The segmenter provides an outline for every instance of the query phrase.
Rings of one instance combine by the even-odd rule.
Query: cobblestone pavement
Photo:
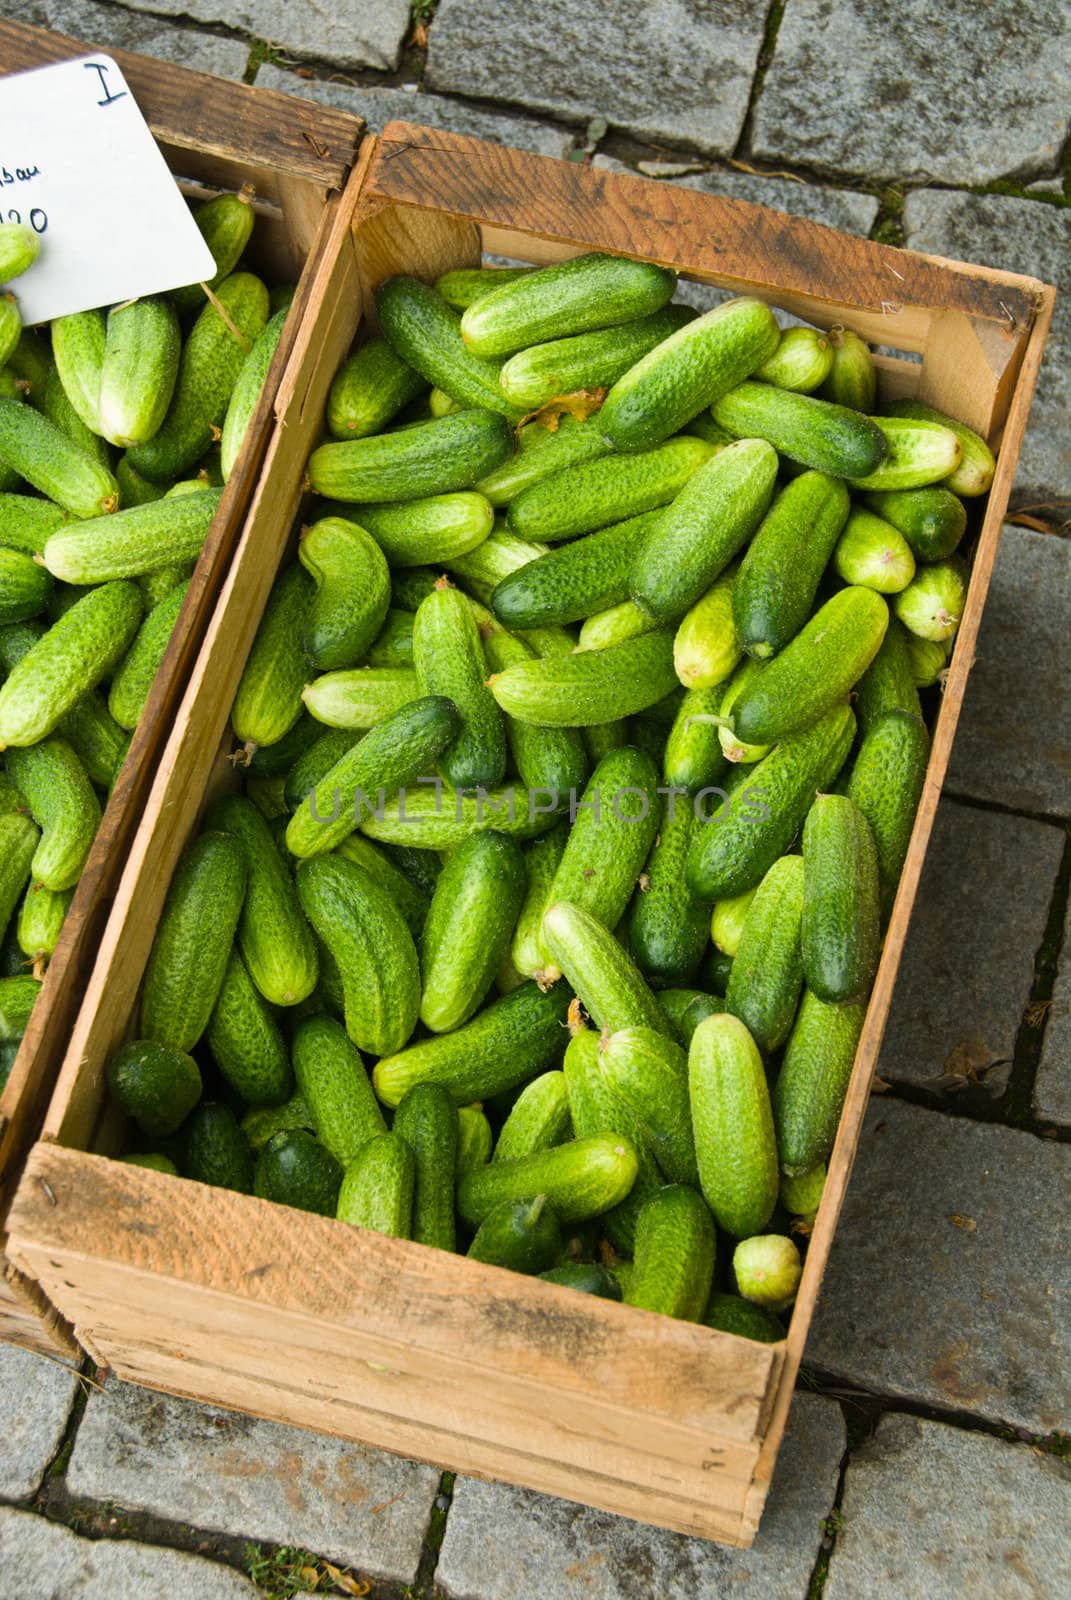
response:
[[[0,0],[0,10],[107,46],[124,47],[354,110],[375,130],[399,116],[525,148],[752,199],[897,244],[1037,274],[1063,291],[1012,501],[1053,531],[1006,526],[973,676],[879,1068],[888,1092],[873,1099],[765,1519],[753,1552],[732,1552],[518,1490],[462,1479],[312,1435],[71,1373],[61,1365],[0,1347],[5,1440],[0,1476],[0,1585],[18,1600],[183,1593],[197,1600],[246,1595],[365,1592],[355,1581],[331,1590],[331,1571],[358,1576],[375,1596],[496,1600],[794,1600],[882,1600],[1071,1598],[1071,1304],[1071,956],[1059,963],[1068,934],[1071,574],[1071,162],[1071,11],[1066,0],[994,0],[984,13],[960,0],[941,9],[907,0],[894,12],[874,0],[775,0],[768,10],[736,0],[530,0],[513,8],[488,0],[430,0],[410,11],[403,0],[130,0]]]

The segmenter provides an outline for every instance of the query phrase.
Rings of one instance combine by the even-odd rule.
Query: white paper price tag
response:
[[[0,78],[0,220],[23,222],[40,235],[42,248],[37,263],[12,286],[25,324],[35,324],[76,311],[108,305],[206,279],[215,272],[213,258],[116,63],[104,53]]]

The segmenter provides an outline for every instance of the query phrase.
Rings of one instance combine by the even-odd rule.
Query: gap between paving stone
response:
[[[125,49],[229,79],[242,79],[246,69],[251,48],[242,40],[171,25],[163,19],[94,0],[0,0],[0,15],[79,38],[102,49]]]

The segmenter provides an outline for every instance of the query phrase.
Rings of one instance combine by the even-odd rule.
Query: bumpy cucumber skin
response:
[[[14,222],[0,223],[0,282],[7,283],[20,276],[32,266],[39,256],[41,245],[40,237],[28,226]]]
[[[682,618],[675,633],[673,651],[676,676],[687,689],[710,689],[722,684],[733,672],[740,659],[741,650],[733,622],[733,594],[737,573],[735,566],[721,573]]]
[[[699,990],[679,989],[658,990],[658,1001],[670,1022],[674,1040],[686,1048],[699,1024],[709,1016],[725,1011],[725,1002],[717,996]]]
[[[887,409],[891,417],[926,421],[943,426],[955,434],[961,446],[961,462],[944,481],[948,489],[963,497],[974,497],[986,493],[991,486],[995,470],[995,460],[984,439],[963,423],[917,401],[905,399],[892,403]]]
[[[421,696],[415,670],[400,667],[380,668],[368,667],[324,674],[305,687],[301,697],[306,707],[318,723],[333,727],[363,729],[371,728]]]
[[[202,1097],[202,1079],[197,1063],[186,1053],[155,1041],[135,1040],[123,1045],[109,1061],[107,1071],[108,1090],[120,1108],[137,1122],[140,1130],[150,1137],[166,1137],[176,1131]]]
[[[628,944],[633,957],[641,972],[653,983],[670,986],[687,983],[698,967],[708,940],[708,909],[691,891],[683,873],[696,823],[691,806],[679,796],[671,796],[633,901],[628,920]]]
[[[185,1150],[182,1166],[183,1177],[214,1187],[221,1187],[248,1194],[253,1190],[254,1168],[252,1153],[233,1111],[226,1105],[206,1101],[196,1108],[185,1127]]]
[[[838,576],[848,585],[857,584],[871,588],[882,594],[897,594],[912,581],[915,573],[915,560],[907,541],[891,524],[863,508],[854,508],[849,516],[834,553],[834,567]]]
[[[772,1313],[738,1295],[725,1293],[712,1294],[703,1320],[705,1326],[724,1332],[765,1343],[779,1343],[786,1336],[784,1327]]]
[[[763,659],[782,651],[810,617],[820,580],[849,514],[850,501],[843,483],[821,472],[808,471],[788,484],[777,496],[742,561],[733,596],[733,613],[739,640],[750,655]]]
[[[41,986],[40,981],[33,977],[21,976],[12,976],[0,979],[0,1041],[5,1043],[19,1040],[24,1032]]]
[[[49,535],[65,522],[66,514],[62,508],[42,498],[14,493],[0,494],[0,540],[4,548],[19,551],[27,555],[35,555],[42,550]]]
[[[500,382],[506,397],[526,411],[533,411],[562,395],[609,387],[662,340],[695,319],[696,312],[687,306],[670,305],[655,313],[612,328],[605,328],[532,346],[513,355],[501,369]]]
[[[412,668],[413,656],[412,641],[414,614],[392,607],[388,611],[383,625],[366,656],[367,664],[373,667],[388,666],[399,666]]]
[[[507,514],[507,528],[522,539],[555,543],[667,505],[712,455],[715,448],[696,438],[680,436],[645,452],[627,457],[603,457],[573,465],[531,484],[510,501]]]
[[[373,338],[353,352],[338,370],[330,388],[327,406],[327,422],[330,433],[338,440],[355,439],[379,433],[404,406],[424,392],[427,382],[403,360],[384,338]]]
[[[283,798],[285,810],[291,813],[298,810],[319,782],[358,741],[360,734],[348,729],[329,729],[320,732],[319,737],[300,754],[283,779]],[[278,778],[254,781],[279,782]]]
[[[441,563],[451,576],[461,581],[470,595],[484,605],[489,605],[495,588],[504,577],[546,552],[549,547],[541,543],[534,543],[516,538],[502,528],[495,528],[486,540],[473,550],[462,556],[453,557]]]
[[[683,794],[691,794],[716,783],[727,769],[717,724],[698,719],[720,715],[722,688],[720,684],[708,689],[689,689],[682,701],[667,740],[663,760],[663,773],[666,784]]]
[[[766,511],[777,474],[777,454],[764,440],[740,440],[718,452],[699,469],[660,516],[638,550],[630,575],[630,592],[635,604],[646,614],[660,621],[678,619],[701,597],[754,532]]]
[[[508,457],[513,449],[513,434],[508,420],[500,415],[475,408],[378,437],[321,445],[309,458],[308,473],[313,490],[322,496],[347,502],[388,503],[470,489]]]
[[[553,1147],[566,1141],[571,1134],[571,1117],[565,1075],[559,1070],[546,1072],[528,1084],[520,1093],[502,1127],[494,1148],[493,1161],[513,1160]]]
[[[414,1154],[415,1177],[410,1238],[420,1244],[451,1251],[456,1247],[454,1196],[458,1135],[457,1111],[448,1093],[440,1085],[428,1082],[414,1085],[397,1108],[393,1123],[393,1133],[408,1143]]]
[[[423,988],[420,1010],[421,1021],[435,1034],[453,1031],[473,1015],[490,990],[503,948],[507,946],[521,908],[525,885],[524,864],[519,844],[504,835],[490,831],[474,835],[451,854],[438,880],[424,928],[420,953]]]
[[[410,1235],[416,1175],[415,1159],[408,1144],[398,1135],[386,1133],[369,1140],[346,1170],[339,1193],[336,1214],[338,1220],[396,1238],[406,1238]]]
[[[140,475],[129,462],[124,453],[118,460],[115,467],[115,475],[120,493],[120,504],[125,509],[153,502],[165,498],[166,486],[151,483]]]
[[[967,527],[966,509],[959,498],[944,486],[927,487],[875,493],[866,496],[866,503],[872,510],[900,532],[920,561],[941,561],[953,554],[959,546]]]
[[[641,360],[613,386],[599,414],[600,429],[619,451],[636,451],[650,448],[680,429],[717,398],[743,381],[775,352],[781,335],[770,309],[761,302],[740,297],[712,310],[672,335]]]
[[[869,346],[850,329],[833,328],[828,335],[834,355],[831,370],[820,390],[821,397],[841,406],[869,415],[873,411],[876,397],[876,371]]]
[[[99,436],[103,433],[100,411],[100,389],[106,342],[106,319],[103,311],[95,309],[65,315],[54,320],[51,328],[53,356],[61,383],[73,410],[86,427]]]
[[[470,1259],[527,1274],[539,1273],[561,1255],[564,1241],[557,1214],[546,1205],[546,1198],[541,1194],[534,1197],[503,1201],[492,1209],[479,1226],[467,1253]]]
[[[358,525],[340,518],[326,517],[303,530],[299,546],[299,559],[314,581],[317,590],[306,617],[303,635],[304,651],[312,666],[321,671],[351,667],[362,660],[383,624],[390,602],[390,576],[385,557],[374,539]]]
[[[565,1053],[564,1071],[571,1118],[576,1138],[587,1139],[603,1136],[625,1138],[635,1151],[637,1160],[636,1178],[627,1195],[603,1219],[602,1227],[615,1249],[624,1255],[631,1255],[634,1248],[636,1224],[640,1208],[661,1186],[661,1174],[644,1141],[641,1128],[627,1105],[610,1094],[600,1068],[600,1042],[598,1033],[586,1028],[575,1030]]]
[[[90,518],[115,510],[119,499],[118,486],[111,472],[90,456],[43,416],[19,400],[0,399],[0,459],[47,497],[78,517]]]
[[[229,1084],[247,1105],[278,1105],[289,1096],[293,1084],[289,1055],[279,1026],[251,978],[237,950],[232,950],[205,1035],[212,1056]]]
[[[98,431],[114,445],[126,449],[151,439],[162,425],[170,403],[178,373],[181,348],[181,340],[176,312],[170,302],[160,297],[149,297],[113,308],[109,314],[99,380]]]
[[[384,281],[375,292],[376,313],[384,334],[397,354],[431,384],[463,406],[477,406],[502,415],[515,422],[523,417],[525,407],[508,398],[501,388],[498,364],[479,359],[463,342],[460,317],[433,288],[412,277],[397,276]]]
[[[40,830],[31,818],[16,810],[9,810],[0,815],[0,920],[6,930],[31,876],[31,867],[40,838]]]
[[[890,616],[888,628],[878,653],[855,687],[855,702],[861,728],[865,737],[877,720],[897,708],[921,719],[921,708],[908,646],[907,632],[895,616]]]
[[[570,997],[562,984],[545,993],[530,981],[488,1006],[471,1021],[453,1033],[418,1042],[402,1052],[378,1061],[372,1077],[381,1102],[396,1107],[412,1084],[426,1080],[441,1083],[461,1107],[525,1083],[556,1064],[563,1049],[563,1025]]]
[[[257,1107],[247,1112],[241,1120],[241,1127],[254,1153],[258,1153],[276,1133],[293,1129],[302,1129],[309,1132],[315,1132],[315,1122],[310,1108],[300,1091],[295,1091],[294,1095],[283,1105],[276,1107]]]
[[[369,837],[385,845],[410,847],[423,851],[452,851],[473,833],[489,828],[523,840],[537,837],[553,828],[559,810],[546,795],[531,794],[520,784],[511,783],[502,788],[478,789],[475,795],[461,793],[444,784],[438,789],[428,784],[386,800],[380,812],[362,819],[361,828]]]
[[[877,853],[882,913],[886,917],[890,914],[908,848],[929,759],[929,737],[920,716],[896,708],[876,720],[866,732],[852,769],[846,794],[869,824]]]
[[[0,547],[0,626],[37,616],[45,607],[52,592],[53,582],[51,575],[29,556],[15,550]]]
[[[78,881],[101,820],[101,807],[84,768],[68,742],[53,736],[28,748],[12,748],[7,755],[7,770],[26,800],[31,815],[43,832],[32,862],[33,877],[54,892],[72,888]]]
[[[527,275],[536,269],[529,266],[511,267],[483,267],[454,269],[442,275],[436,282],[434,287],[447,303],[459,311],[463,311],[476,300],[482,298],[493,289]]]
[[[513,964],[517,971],[526,978],[534,978],[542,969],[544,961],[540,934],[543,915],[549,903],[549,893],[569,835],[569,824],[563,820],[549,832],[533,842],[524,854],[526,870],[526,892],[515,928],[511,951]]]
[[[754,382],[745,382],[716,402],[712,408],[713,418],[738,438],[766,438],[781,454],[802,465],[839,478],[862,479],[879,468],[889,448],[885,433],[875,421],[827,401]]]
[[[681,1048],[663,1035],[645,1028],[631,1028],[612,1033],[600,1047],[599,1069],[611,1099],[623,1102],[649,1150],[669,1183],[699,1184],[689,1101],[687,1056]]]
[[[107,442],[87,426],[72,404],[63,386],[57,367],[53,364],[49,370],[38,409],[47,420],[75,446],[105,470],[111,470],[111,451]],[[22,380],[16,380],[14,393],[10,392],[6,380],[3,387],[4,397],[22,400],[24,396],[18,384]]]
[[[220,490],[201,487],[190,494],[163,500],[64,526],[51,535],[44,546],[44,562],[56,578],[77,585],[99,584],[145,575],[163,567],[195,560],[201,552],[219,502]]]
[[[775,747],[763,761],[746,770],[746,782],[724,818],[697,827],[686,866],[687,879],[695,895],[712,902],[738,895],[758,885],[775,860],[785,852],[804,820],[818,790],[834,780],[849,752],[855,728],[855,717],[846,704],[834,707],[814,726]]]
[[[777,1202],[779,1190],[778,1155],[770,1098],[761,1056],[746,1027],[734,1016],[726,1014],[707,1018],[694,1033],[689,1051],[689,1091],[698,1165],[703,1193],[719,1226],[736,1238],[748,1237],[765,1229]]]
[[[592,253],[557,263],[494,288],[467,307],[460,325],[465,344],[477,355],[485,359],[505,356],[548,340],[625,323],[660,310],[671,299],[676,283],[676,272],[646,262]]]
[[[252,274],[237,271],[220,282],[215,294],[245,343],[237,337],[210,302],[203,308],[183,347],[171,403],[164,421],[152,438],[128,451],[130,465],[153,482],[173,482],[183,477],[207,452],[213,441],[214,431],[224,423],[227,408],[251,344],[268,321],[269,303],[267,287]]]
[[[628,1195],[638,1173],[636,1150],[624,1139],[612,1134],[577,1140],[512,1161],[490,1164],[464,1177],[458,1188],[458,1211],[468,1223],[478,1226],[495,1206],[511,1199],[530,1199],[541,1193],[563,1222],[576,1222],[608,1212]]]
[[[143,621],[134,642],[113,678],[108,699],[108,711],[119,727],[129,731],[135,728],[143,710],[190,585],[186,582],[174,589],[158,603]]]
[[[239,194],[222,193],[194,208],[193,217],[213,255],[215,270],[208,282],[213,289],[234,270],[251,237],[255,220],[252,204],[252,192],[244,190]],[[172,301],[183,315],[199,310],[206,303],[201,283],[181,287],[172,292]]]
[[[647,512],[614,524],[552,550],[505,577],[492,592],[491,609],[507,628],[528,628],[581,621],[599,611],[623,602],[629,596],[629,576],[637,552],[659,513]]]
[[[768,1054],[780,1047],[791,1030],[803,984],[801,937],[804,895],[804,866],[800,856],[787,856],[774,863],[759,886],[749,908],[727,986],[724,1008],[745,1025],[761,1050]]]
[[[516,453],[482,479],[477,487],[495,508],[504,507],[525,488],[561,470],[611,454],[612,447],[599,431],[597,417],[580,420],[564,414],[553,432],[541,422],[535,421],[521,428],[517,436]]]
[[[872,590],[855,586],[837,592],[811,619],[784,650],[746,686],[734,703],[732,715],[734,734],[746,743],[770,745],[813,724],[852,688],[875,657],[887,630],[889,613],[884,599]]]
[[[242,365],[227,405],[220,444],[220,463],[223,482],[228,480],[236,462],[257,404],[289,312],[287,305],[271,316],[257,335]]]
[[[506,768],[506,745],[504,725],[494,697],[487,687],[488,668],[480,631],[468,598],[455,588],[439,586],[420,603],[414,626],[414,661],[419,684],[424,695],[444,695],[456,704],[462,720],[461,731],[440,759],[441,774],[454,788],[491,787],[502,782]]]
[[[415,1025],[420,1006],[420,974],[416,948],[404,919],[385,888],[358,864],[333,855],[300,862],[297,873],[298,891],[305,914],[337,963],[343,982],[346,1031],[359,1049],[386,1057],[403,1048]]]
[[[309,1132],[299,1129],[282,1131],[272,1136],[260,1153],[254,1172],[254,1194],[276,1203],[334,1218],[343,1172],[341,1166]]]
[[[494,521],[493,508],[483,495],[474,490],[464,490],[393,505],[339,505],[338,511],[370,532],[393,567],[410,567],[430,563],[440,564],[463,556],[478,548],[491,534]]]
[[[551,797],[563,797],[580,788],[588,777],[589,763],[581,734],[576,728],[551,728],[507,718],[505,722],[506,740],[512,765],[530,793],[538,793]],[[533,659],[534,653],[524,642],[500,629],[489,625],[484,632],[484,647],[487,663],[492,674],[500,673],[515,664]]]
[[[966,597],[967,573],[963,562],[957,557],[947,562],[930,564],[918,571],[912,583],[895,598],[893,602],[896,616],[911,632],[924,640],[942,643],[953,639],[958,629]]]
[[[456,1166],[456,1177],[458,1182],[467,1173],[485,1165],[491,1159],[493,1135],[488,1119],[482,1109],[472,1106],[459,1106],[458,1111],[458,1142]]]
[[[828,339],[814,329],[792,326],[782,332],[778,348],[755,374],[757,379],[795,392],[810,393],[820,388],[830,374],[833,364],[833,349]]]
[[[548,726],[582,727],[616,721],[657,703],[678,684],[673,662],[673,630],[661,628],[602,650],[579,652],[571,656],[539,659],[516,664],[494,677],[490,688],[499,706],[510,716]]]
[[[277,578],[263,614],[232,706],[231,723],[238,740],[252,746],[269,745],[284,737],[299,716],[308,670],[301,643],[315,592],[314,582],[299,563],[294,563]]]
[[[339,1022],[323,1014],[301,1020],[292,1038],[293,1066],[298,1087],[308,1104],[314,1129],[323,1144],[342,1165],[348,1167],[368,1140],[386,1132],[386,1124],[358,1051]]]
[[[643,977],[613,936],[594,916],[566,902],[555,902],[545,912],[542,929],[543,940],[552,962],[565,976],[596,1024],[613,1032],[629,1026],[646,1026],[670,1036],[670,1025]]]
[[[781,1165],[788,1174],[797,1175],[827,1159],[832,1149],[866,1013],[866,1004],[830,1005],[806,989],[774,1089],[773,1103]]]
[[[625,1302],[634,1307],[698,1323],[707,1305],[714,1273],[717,1235],[711,1215],[699,1193],[682,1183],[666,1187],[648,1201],[640,1211],[636,1232],[635,1265]]]
[[[887,452],[882,462],[868,474],[857,474],[851,478],[854,488],[874,491],[892,491],[928,486],[946,478],[960,465],[962,450],[957,434],[940,424],[921,420],[882,417],[874,419],[886,438]]]
[[[178,866],[167,895],[147,966],[141,1001],[140,1024],[141,1035],[189,1052],[204,1033],[221,988],[247,885],[245,860],[239,842],[227,834],[204,832],[189,846]]]

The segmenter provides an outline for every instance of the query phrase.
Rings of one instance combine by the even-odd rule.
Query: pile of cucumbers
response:
[[[56,319],[48,330],[23,328],[16,293],[0,295],[0,747],[0,935],[0,1086],[6,1081],[112,787],[183,603],[194,566],[260,391],[293,292],[269,290],[254,274],[236,269],[254,226],[251,192],[213,197],[194,212],[218,268],[206,291],[203,286]],[[39,256],[42,240],[26,226],[0,224],[0,284],[16,282]]]
[[[702,316],[670,303],[676,275],[654,264],[594,255],[547,268],[451,271],[434,286],[397,276],[376,292],[379,332],[349,355],[330,388],[325,437],[307,463],[312,500],[293,561],[279,573],[232,706],[238,790],[215,799],[173,879],[148,965],[134,1038],[109,1065],[110,1090],[133,1122],[131,1161],[257,1195],[640,1307],[771,1340],[795,1294],[926,769],[930,747],[919,691],[939,680],[963,608],[966,499],[986,493],[995,464],[983,440],[959,423],[908,401],[875,412],[875,363],[850,330],[779,329],[766,304],[737,298]]]

